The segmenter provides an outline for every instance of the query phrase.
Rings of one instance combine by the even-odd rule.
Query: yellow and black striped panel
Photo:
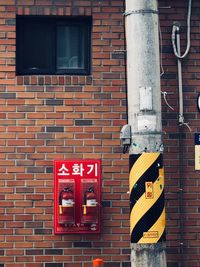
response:
[[[136,154],[130,155],[129,159],[130,173],[129,181],[130,201],[130,225],[131,243],[155,243],[165,241],[165,218],[164,195],[164,179],[163,162],[162,153],[148,153]]]

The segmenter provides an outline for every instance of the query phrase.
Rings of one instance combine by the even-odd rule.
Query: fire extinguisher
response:
[[[60,193],[59,198],[59,214],[63,214],[63,208],[72,207],[73,207],[74,203],[74,195],[72,189],[70,187],[66,187],[68,188],[64,188]]]
[[[83,214],[86,215],[87,213],[87,207],[96,207],[97,205],[96,195],[94,191],[94,189],[95,188],[91,187],[85,191],[84,196]]]

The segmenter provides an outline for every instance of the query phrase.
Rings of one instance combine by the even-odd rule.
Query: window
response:
[[[16,59],[17,73],[18,75],[35,74],[89,74],[90,70],[90,37],[91,19],[87,17],[74,18],[64,17],[17,16],[17,20]]]

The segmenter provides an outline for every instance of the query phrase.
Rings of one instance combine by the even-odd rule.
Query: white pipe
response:
[[[179,122],[181,125],[184,124],[183,107],[183,97],[182,80],[182,65],[181,58],[179,57],[177,58],[178,72],[178,78],[179,94]],[[176,40],[177,42],[177,51],[180,56],[181,49],[180,48],[180,37],[179,28],[177,28]]]
[[[184,58],[188,54],[190,47],[190,28],[191,12],[192,0],[187,0],[189,1],[188,3],[188,7],[187,24],[187,46],[185,51],[183,55],[182,56],[180,51],[178,51],[178,46],[176,50],[175,37],[176,31],[179,31],[179,27],[175,25],[173,26],[172,35],[172,41],[174,53],[176,57],[180,59]]]
[[[184,122],[183,105],[183,97],[182,78],[182,64],[181,60],[186,57],[190,49],[190,26],[191,14],[192,0],[188,0],[188,6],[187,25],[187,46],[185,51],[183,55],[181,55],[180,35],[180,27],[176,22],[173,26],[172,31],[172,42],[174,53],[177,58],[178,73],[178,77],[179,95],[179,124],[182,125],[186,125],[191,132],[191,129],[188,124]]]

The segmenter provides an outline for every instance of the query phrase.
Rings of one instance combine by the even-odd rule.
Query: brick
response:
[[[62,255],[63,254],[63,250],[61,249],[45,249],[45,255]]]
[[[46,105],[49,105],[52,106],[50,105],[55,106],[59,106],[63,105],[63,100],[60,100],[56,99],[54,100],[46,100]]]
[[[35,97],[35,93],[29,93],[31,92],[27,93],[23,92],[24,93],[18,92],[17,95],[18,98],[21,99],[19,98],[28,99],[26,98],[30,99],[34,99]]]
[[[92,246],[91,242],[74,242],[74,247],[92,247]]]
[[[20,5],[27,5],[25,6],[29,5],[33,5],[34,1],[32,0],[17,0],[17,4]]]
[[[13,99],[14,98],[15,100],[16,96],[16,93],[0,93],[0,98],[9,99]]]
[[[41,235],[50,234],[52,233],[52,230],[50,229],[34,229],[34,234],[36,234],[37,236],[37,234]]]
[[[27,228],[41,228],[43,224],[42,222],[26,222],[25,224]]]
[[[51,127],[46,127],[46,132],[64,132],[64,127],[53,126]]]
[[[84,126],[88,125],[86,126],[91,125],[92,125],[92,120],[75,120],[75,125],[79,126],[83,125]]]
[[[45,263],[45,267],[63,267],[63,264],[61,263]]]
[[[26,255],[42,255],[43,254],[43,250],[35,249],[28,249],[30,250],[26,250]]]
[[[68,92],[81,92],[82,91],[82,87],[80,86],[65,86],[65,91]]]

